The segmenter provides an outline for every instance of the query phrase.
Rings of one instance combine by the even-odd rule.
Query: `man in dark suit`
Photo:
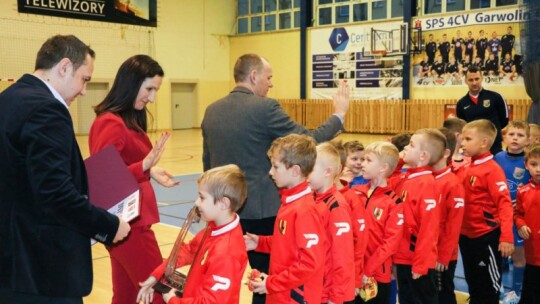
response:
[[[0,303],[48,303],[61,304],[82,303],[82,297],[90,293],[93,282],[90,237],[109,245],[124,238],[129,233],[129,225],[115,216],[89,203],[86,171],[75,137],[68,106],[79,95],[84,95],[87,82],[91,79],[95,52],[74,36],[62,36],[58,35],[47,40],[39,50],[33,75],[27,74],[0,94]]]
[[[238,59],[234,68],[234,75],[236,86],[229,95],[210,105],[207,109],[202,123],[203,141],[203,160],[204,170],[227,164],[237,164],[245,173],[248,185],[248,196],[246,204],[240,212],[241,224],[244,231],[260,235],[271,235],[277,211],[281,203],[278,190],[269,175],[271,164],[267,152],[273,140],[291,133],[309,134],[318,142],[329,140],[343,130],[343,120],[349,106],[349,95],[348,86],[342,82],[334,99],[335,114],[330,117],[316,130],[310,131],[291,120],[276,100],[266,97],[268,91],[272,86],[272,69],[267,60],[255,54],[245,54]],[[248,254],[251,267],[267,273],[268,269],[268,255],[250,251]],[[264,296],[254,294],[253,303],[264,303]]]

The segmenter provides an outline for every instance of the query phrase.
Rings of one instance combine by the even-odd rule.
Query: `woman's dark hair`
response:
[[[111,89],[103,101],[94,108],[96,115],[100,115],[104,113],[109,112],[119,115],[123,120],[127,127],[138,132],[147,132],[147,109],[137,110],[133,107],[140,88],[145,79],[157,76],[164,77],[164,72],[158,62],[146,55],[136,55],[129,58],[120,66]]]

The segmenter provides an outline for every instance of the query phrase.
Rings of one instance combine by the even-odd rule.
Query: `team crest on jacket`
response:
[[[476,176],[471,176],[469,180],[470,185],[473,186],[474,186],[474,185],[476,181]]]
[[[483,106],[486,108],[490,107],[490,100],[488,99],[484,100],[483,101]]]
[[[525,171],[525,169],[523,168],[515,167],[513,174],[513,177],[516,179],[523,179]]]
[[[380,220],[383,214],[383,210],[377,207],[375,209],[374,207],[373,214],[374,218],[378,221]]]
[[[279,230],[282,235],[285,235],[286,232],[287,222],[286,220],[280,219],[279,224]]]
[[[210,249],[206,249],[206,250],[203,255],[201,259],[200,266],[201,264],[201,266],[205,264],[209,250]]]

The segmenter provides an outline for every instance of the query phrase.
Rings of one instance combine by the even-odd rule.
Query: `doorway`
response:
[[[173,82],[171,85],[171,98],[172,128],[173,130],[184,129],[189,129],[194,127],[196,110],[196,89],[197,83],[177,83]]]

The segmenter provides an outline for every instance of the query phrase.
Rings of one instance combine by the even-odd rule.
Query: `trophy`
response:
[[[153,287],[154,290],[162,294],[167,293],[173,288],[177,290],[175,294],[179,297],[182,297],[189,272],[187,275],[180,270],[176,268],[176,264],[184,246],[185,246],[189,243],[186,238],[190,229],[193,224],[199,223],[200,219],[200,213],[197,207],[193,207],[190,211],[182,227],[167,261],[166,267],[163,275]],[[194,257],[198,256],[201,247],[204,242],[204,238],[206,237],[206,231],[198,249],[194,256]],[[192,261],[186,264],[191,266]]]

